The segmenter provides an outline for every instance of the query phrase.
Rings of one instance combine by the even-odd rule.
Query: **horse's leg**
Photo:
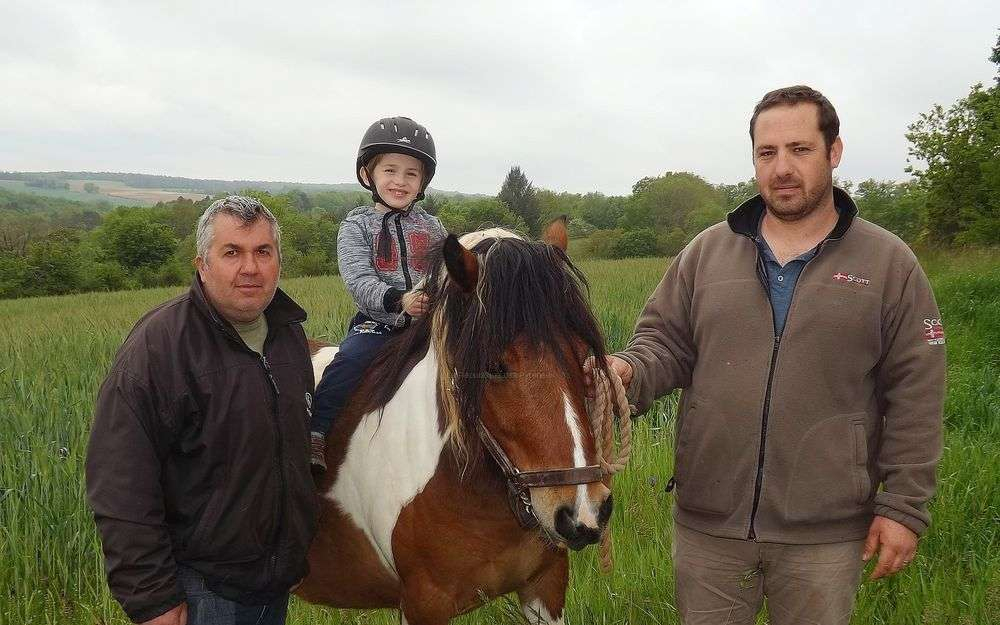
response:
[[[568,580],[569,567],[568,556],[564,551],[553,557],[551,561],[524,587],[517,591],[522,610],[531,625],[563,625],[563,611]]]
[[[402,625],[447,625],[455,614],[455,598],[439,590],[429,581],[404,584],[400,609]]]

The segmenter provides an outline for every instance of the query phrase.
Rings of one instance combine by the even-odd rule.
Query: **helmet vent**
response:
[[[393,126],[393,131],[397,133],[398,133],[398,129],[397,124],[394,123]]]

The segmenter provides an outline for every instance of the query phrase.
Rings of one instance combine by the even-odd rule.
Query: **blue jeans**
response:
[[[208,589],[203,576],[192,568],[178,566],[177,576],[187,595],[187,625],[285,625],[287,606],[289,597],[287,593],[268,603],[259,605],[246,605],[226,599]]]
[[[314,432],[329,433],[334,419],[344,407],[370,364],[386,341],[396,332],[395,328],[372,320],[358,312],[350,322],[348,332],[340,346],[338,352],[325,370],[315,392],[310,430]]]

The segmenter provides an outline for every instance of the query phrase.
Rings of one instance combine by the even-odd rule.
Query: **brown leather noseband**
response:
[[[520,525],[525,529],[532,529],[540,524],[532,506],[528,488],[589,484],[602,481],[604,477],[604,470],[598,465],[535,471],[519,471],[496,439],[480,420],[477,427],[480,438],[502,471],[506,480],[508,491],[508,500],[512,510]]]

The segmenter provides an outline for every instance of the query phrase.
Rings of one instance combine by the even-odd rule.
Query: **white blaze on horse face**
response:
[[[583,445],[583,439],[580,427],[580,420],[568,395],[564,392],[564,409],[565,419],[573,440],[574,446],[573,455],[574,467],[582,467],[587,466]],[[577,485],[575,512],[576,522],[583,525],[596,528],[598,524],[597,512],[587,496],[587,484]]]
[[[364,415],[352,435],[335,483],[323,496],[335,502],[340,508],[366,535],[388,571],[397,576],[391,542],[393,530],[401,510],[421,492],[434,474],[445,442],[443,435],[439,431],[436,392],[437,366],[433,348],[427,354],[407,376],[394,396],[385,406],[381,415],[376,411]]]
[[[563,625],[564,622],[562,614],[557,618],[550,614],[540,599],[533,599],[530,603],[522,605],[522,611],[530,625]]]

